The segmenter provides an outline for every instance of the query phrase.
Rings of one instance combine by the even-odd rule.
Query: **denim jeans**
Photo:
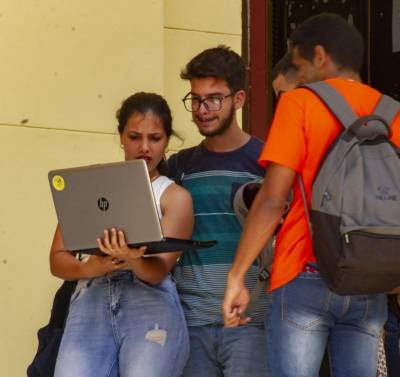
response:
[[[385,294],[344,296],[339,296],[330,291],[317,272],[303,272],[295,279],[273,292],[273,301],[266,315],[266,325],[268,377],[318,377],[320,365],[327,345],[332,377],[376,377],[379,340],[387,317],[387,309],[386,298]]]
[[[388,377],[396,377],[400,376],[400,344],[399,346],[400,338],[400,320],[397,315],[393,312],[389,310],[388,319],[385,325],[385,348],[387,365]]]
[[[189,352],[189,342],[186,324],[174,284],[169,275],[160,285],[151,286],[139,280],[128,270],[93,279],[80,281],[71,299],[70,310],[56,364],[55,377],[143,377],[179,377],[187,360]]]
[[[221,325],[207,325],[203,326],[189,326],[190,346],[190,355],[189,360],[184,370],[182,377],[266,377],[265,350],[265,334],[262,326],[252,326],[248,325],[235,328],[225,328]]]

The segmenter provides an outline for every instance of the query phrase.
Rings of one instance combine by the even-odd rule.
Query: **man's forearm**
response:
[[[287,198],[292,187],[296,174],[294,170],[271,162],[267,169],[264,181],[253,203],[244,227],[235,258],[229,277],[231,278],[236,277],[243,278],[249,268],[257,256],[271,238],[278,224],[285,209]]]
[[[261,188],[252,206],[245,224],[244,230],[241,237],[237,251],[230,273],[230,277],[236,277],[243,278],[247,271],[263,248],[271,238],[280,220],[286,204],[286,198],[278,199],[268,197],[268,191]]]

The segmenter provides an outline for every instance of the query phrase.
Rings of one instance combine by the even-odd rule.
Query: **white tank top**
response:
[[[158,214],[160,219],[162,219],[162,214],[160,205],[160,201],[161,197],[164,192],[174,181],[165,176],[161,175],[153,181],[152,182],[152,187],[156,204]]]

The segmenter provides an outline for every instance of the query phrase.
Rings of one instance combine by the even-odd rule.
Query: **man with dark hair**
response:
[[[264,144],[260,140],[250,136],[239,127],[236,113],[245,103],[245,66],[242,58],[228,47],[220,46],[203,51],[192,59],[181,73],[182,78],[189,81],[191,89],[183,99],[184,106],[192,115],[192,119],[204,139],[198,146],[181,151],[170,158],[168,162],[171,177],[182,184],[192,195],[195,214],[194,239],[215,239],[219,243],[210,250],[186,252],[182,255],[175,269],[175,278],[188,325],[190,338],[190,356],[183,377],[218,377],[222,376],[237,377],[266,377],[264,328],[263,323],[268,296],[262,292],[251,314],[251,321],[247,318],[245,327],[224,328],[221,309],[227,273],[231,265],[242,228],[233,211],[233,200],[236,190],[246,182],[262,178],[264,171],[256,162]],[[249,289],[255,286],[258,275],[258,266],[252,265],[245,279]]]
[[[287,52],[276,64],[273,68],[271,74],[272,86],[275,94],[278,99],[285,92],[289,90],[293,89],[298,85],[298,81],[297,68],[292,62],[292,56],[290,52]]]
[[[306,200],[310,203],[312,185],[325,154],[342,129],[339,122],[317,96],[307,88],[298,88],[281,95],[266,144],[259,160],[260,164],[267,168],[264,182],[250,211],[228,279],[223,307],[225,324],[237,323],[248,303],[248,292],[243,282],[246,271],[262,248],[271,237],[283,211],[288,193],[293,188],[293,202],[277,238],[270,284],[273,300],[266,316],[267,361],[269,377],[313,377],[317,376],[326,345],[330,356],[332,374],[336,377],[376,377],[379,340],[387,314],[385,294],[340,296],[330,290],[320,276],[314,253],[300,187],[295,177],[300,176],[304,184]],[[323,80],[339,92],[358,116],[371,113],[382,96],[378,91],[358,81],[358,71],[362,63],[363,45],[361,36],[355,28],[340,17],[332,14],[319,14],[302,23],[291,37],[293,63],[297,66],[300,81],[305,83]],[[391,141],[400,146],[400,113],[391,126]]]
[[[337,69],[351,72],[351,76],[357,78],[363,61],[364,45],[362,37],[358,30],[352,25],[338,15],[330,14],[321,14],[309,19],[294,31],[290,39],[290,43],[294,55],[300,56],[305,60],[312,65],[315,59],[320,59],[318,46],[323,47],[324,52],[330,57],[331,63],[335,64]],[[327,79],[326,75],[332,70],[331,66],[327,65],[324,70],[320,71],[308,66],[307,73],[304,69],[305,76],[303,78],[305,82],[317,81]],[[299,67],[294,58],[293,60],[294,64]]]
[[[203,51],[190,61],[182,71],[180,76],[184,80],[192,81],[192,79],[212,77],[224,80],[228,85],[232,92],[236,92],[240,90],[244,90],[245,82],[245,65],[243,59],[236,53],[226,46],[220,45],[215,48],[211,48]]]

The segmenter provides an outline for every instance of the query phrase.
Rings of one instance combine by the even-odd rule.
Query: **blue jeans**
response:
[[[142,377],[179,377],[187,360],[189,352],[189,342],[186,324],[174,284],[169,275],[160,285],[151,286],[139,280],[128,270],[93,279],[80,281],[71,299],[70,309],[56,364],[55,377]]]
[[[330,361],[332,377],[375,377],[376,373],[379,342],[387,316],[386,294],[367,295],[339,296],[330,291],[317,272],[304,272],[290,282],[273,292],[273,301],[271,307],[267,309],[266,324],[268,377],[318,377],[320,365],[327,346]]]
[[[225,328],[221,325],[207,325],[203,326],[189,326],[190,346],[190,355],[189,360],[184,370],[182,377],[266,377],[265,350],[265,339],[263,326],[245,326],[234,328]]]
[[[389,310],[388,319],[385,325],[385,348],[387,365],[388,377],[395,377],[400,376],[400,348],[399,344],[400,340],[400,320],[397,315],[393,312]]]

